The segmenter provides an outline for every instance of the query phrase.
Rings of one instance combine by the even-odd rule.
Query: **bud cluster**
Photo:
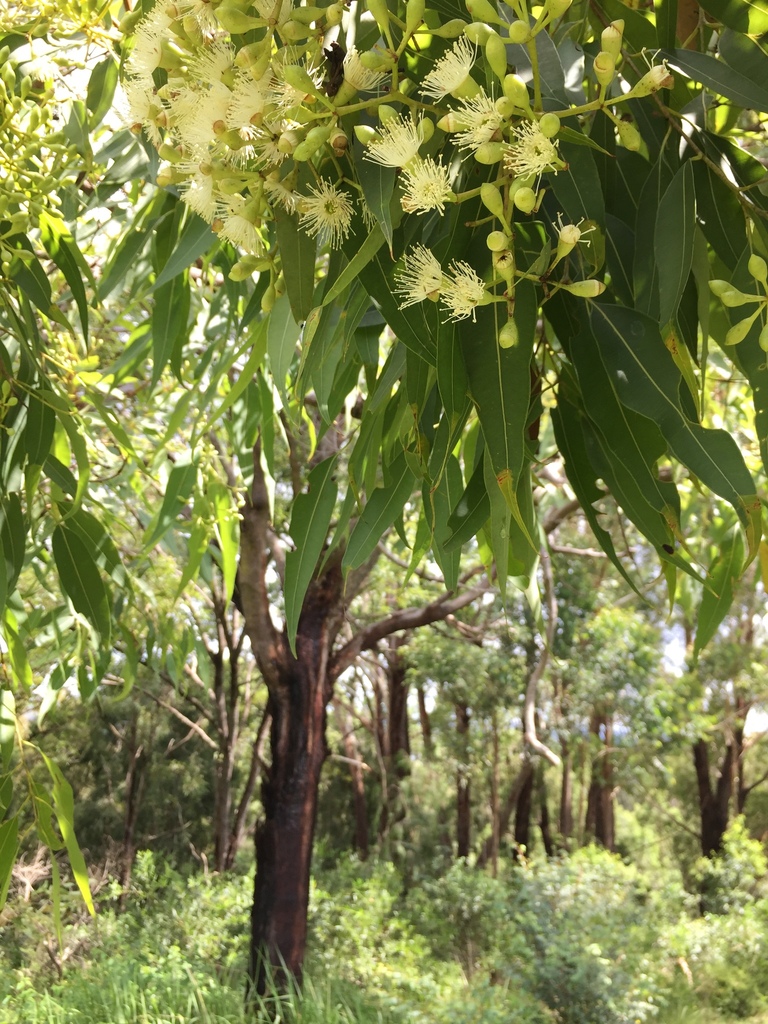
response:
[[[716,279],[710,281],[709,286],[714,295],[728,308],[735,308],[747,305],[755,305],[755,309],[751,314],[735,323],[728,331],[725,338],[725,345],[736,345],[745,340],[755,322],[760,318],[761,328],[758,339],[762,351],[768,352],[768,264],[762,256],[753,252],[748,259],[748,271],[762,289],[762,293],[745,293],[736,288],[728,281]]]

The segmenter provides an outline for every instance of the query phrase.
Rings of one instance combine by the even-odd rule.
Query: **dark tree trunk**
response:
[[[497,827],[499,839],[505,836],[508,830],[512,816],[517,806],[519,794],[533,773],[533,763],[527,756],[523,761],[516,777],[512,784],[498,813]],[[478,858],[478,866],[483,867],[492,859],[494,847],[494,833],[485,842]]]
[[[417,693],[420,724],[425,755],[428,757],[432,755],[433,749],[432,742],[431,721],[427,710],[424,690],[422,686],[416,686]]]
[[[724,834],[728,826],[730,800],[732,791],[734,751],[732,743],[728,743],[715,787],[713,787],[710,771],[708,742],[700,738],[693,747],[693,754],[698,790],[701,827],[701,848],[703,856],[712,857],[721,851]]]
[[[398,636],[390,637],[386,653],[389,690],[388,726],[389,740],[388,746],[393,776],[399,781],[408,774],[408,759],[410,755],[410,742],[408,712],[407,708],[408,690],[406,679],[406,666],[400,652],[405,643],[405,638]]]
[[[534,784],[534,773],[532,770],[525,779],[520,791],[515,812],[514,840],[520,855],[530,850],[530,826],[533,802]]]
[[[552,837],[547,794],[546,779],[543,762],[539,767],[537,782],[537,786],[540,805],[540,811],[539,826],[546,854],[550,858],[554,856],[555,849]]]
[[[470,715],[469,708],[464,704],[455,704],[457,734],[459,739],[461,762],[457,769],[457,858],[465,858],[469,856],[471,839],[471,798],[468,756],[468,737],[470,722]]]
[[[602,749],[592,762],[591,780],[588,794],[585,832],[611,852],[615,849],[614,806],[614,792],[613,769],[611,752],[612,744],[612,719],[610,715],[594,713],[589,731],[602,742]]]
[[[561,778],[559,824],[559,831],[562,838],[568,840],[573,834],[573,793],[572,770],[572,754],[567,741],[562,739],[561,746],[562,770]]]

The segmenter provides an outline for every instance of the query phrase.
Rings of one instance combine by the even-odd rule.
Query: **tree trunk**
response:
[[[545,771],[543,761],[539,767],[537,780],[537,784],[540,806],[540,812],[539,825],[543,843],[547,857],[550,858],[554,856],[555,849],[552,837],[548,803]]]
[[[256,873],[252,914],[250,979],[259,995],[267,990],[270,971],[281,988],[289,975],[300,981],[306,943],[311,860],[321,771],[326,755],[326,706],[332,696],[333,679],[329,671],[329,655],[343,617],[343,582],[339,560],[329,564],[321,577],[310,584],[299,621],[296,641],[297,657],[293,657],[283,636],[278,658],[269,666],[260,666],[269,688],[268,710],[272,719],[270,734],[271,763],[261,787],[264,818],[256,830]]]
[[[425,756],[430,757],[433,751],[431,727],[431,722],[427,709],[424,688],[420,685],[416,687],[418,701],[419,717]]]
[[[523,858],[530,849],[530,827],[533,802],[534,782],[534,773],[532,770],[526,778],[519,794],[515,814],[514,838],[517,849],[517,856]]]
[[[708,742],[704,739],[699,739],[693,747],[693,754],[698,790],[701,827],[701,848],[703,856],[714,857],[722,848],[722,839],[728,825],[730,800],[733,780],[733,744],[728,742],[716,784],[713,788],[710,773]]]
[[[560,796],[559,831],[562,838],[568,840],[573,834],[573,793],[572,770],[572,753],[566,740],[562,740],[561,745],[562,769]]]
[[[494,841],[497,834],[500,840],[507,833],[512,815],[516,808],[521,790],[533,772],[533,763],[529,757],[525,757],[500,809],[497,813],[491,836],[485,842],[478,858],[478,866],[482,868],[492,859],[494,850]]]
[[[615,849],[613,764],[611,755],[612,741],[612,716],[602,713],[594,713],[590,727],[592,735],[600,739],[602,746],[598,756],[593,758],[585,824],[585,832],[611,852]]]
[[[456,704],[455,708],[456,714],[456,725],[460,748],[460,762],[457,769],[457,858],[467,858],[470,852],[471,832],[471,800],[467,742],[470,722],[470,714],[468,706],[464,704]]]
[[[368,819],[363,764],[351,719],[346,713],[341,703],[335,699],[334,706],[342,736],[345,755],[349,768],[352,785],[354,818],[355,823],[354,846],[361,860],[366,860],[369,852],[368,833]]]

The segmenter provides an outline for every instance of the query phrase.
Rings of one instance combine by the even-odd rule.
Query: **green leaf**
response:
[[[656,219],[654,242],[655,263],[658,269],[659,293],[659,322],[663,326],[671,322],[676,315],[692,266],[696,208],[694,182],[692,163],[688,160],[677,172],[661,198]]]
[[[490,516],[490,500],[485,482],[484,460],[482,456],[477,463],[464,491],[451,513],[447,523],[450,532],[442,544],[447,551],[461,546],[475,536]]]
[[[278,389],[282,392],[285,388],[288,371],[295,355],[300,333],[300,329],[294,318],[289,297],[286,293],[277,300],[270,314],[267,332],[267,348],[272,376]]]
[[[697,618],[697,628],[693,653],[694,660],[714,636],[719,626],[732,605],[734,586],[741,574],[744,560],[744,550],[741,532],[737,529],[731,531],[719,549],[708,572],[710,587],[704,590]]]
[[[707,54],[677,49],[672,51],[662,51],[661,56],[667,60],[671,67],[714,92],[730,100],[741,107],[768,113],[768,89],[752,81],[742,73],[728,66],[725,62]]]
[[[720,34],[718,42],[718,48],[721,58],[730,66],[736,69],[754,81],[763,82],[768,82],[768,53],[764,45],[745,35],[730,29],[725,29]]]
[[[161,509],[148,525],[145,532],[144,549],[146,551],[157,543],[176,519],[187,501],[195,483],[197,472],[197,462],[189,460],[176,463],[170,472]]]
[[[33,673],[27,655],[26,646],[19,634],[17,621],[12,611],[7,607],[4,612],[4,622],[3,631],[7,642],[9,659],[14,679],[17,686],[27,692],[31,691],[33,684]]]
[[[675,45],[677,16],[678,10],[678,0],[654,0],[654,10],[656,15],[657,45],[661,48],[673,49]]]
[[[101,636],[105,644],[109,642],[111,631],[111,604],[108,591],[89,549],[75,532],[60,523],[52,533],[52,550],[62,588],[71,601],[75,609],[87,619]]]
[[[221,563],[225,595],[228,602],[231,598],[234,590],[237,567],[237,557],[239,546],[239,514],[233,504],[233,491],[222,482],[210,482],[207,487],[207,495],[215,515],[216,531],[221,553]]]
[[[88,84],[86,98],[86,107],[90,113],[89,127],[92,132],[101,122],[111,108],[118,80],[118,64],[112,57],[108,57],[93,68]]]
[[[268,332],[267,320],[259,321],[258,329],[254,334],[250,355],[234,383],[223,400],[212,414],[207,424],[208,429],[212,428],[218,421],[237,401],[254,378],[257,370],[261,367],[266,352]]]
[[[13,491],[5,497],[0,505],[0,538],[2,542],[2,549],[5,557],[8,592],[12,594],[24,563],[26,547],[27,529],[27,522],[24,515],[19,494]]]
[[[568,165],[567,169],[551,176],[551,185],[553,193],[569,221],[575,224],[583,219],[592,220],[601,226],[605,224],[605,208],[602,188],[593,153],[589,149],[565,141],[561,146],[561,155]]]
[[[59,508],[66,521],[67,528],[78,535],[92,553],[98,567],[104,571],[119,585],[126,584],[126,572],[118,548],[103,524],[92,514],[82,509],[76,509],[71,503],[59,502]]]
[[[18,840],[18,818],[14,817],[0,824],[0,912],[4,907],[7,899],[7,895],[12,876],[12,870],[16,860],[19,845]]]
[[[95,287],[91,270],[78,248],[74,239],[62,222],[43,211],[39,214],[40,236],[43,246],[51,259],[61,269],[77,306],[86,345],[88,340],[88,304],[83,279],[87,280]]]
[[[296,635],[305,596],[322,554],[336,502],[338,491],[335,475],[337,460],[335,456],[318,464],[309,475],[306,491],[296,497],[293,507],[290,528],[290,533],[295,548],[286,555],[285,575],[285,614],[286,632],[292,652],[296,655]]]
[[[345,571],[359,567],[374,551],[378,543],[403,509],[412,492],[415,477],[403,450],[389,467],[389,485],[375,489],[366,504],[362,514],[353,528],[343,559],[343,567]]]
[[[391,252],[393,239],[393,230],[391,212],[391,202],[395,185],[395,169],[391,167],[385,167],[374,162],[362,159],[362,147],[360,147],[360,158],[356,163],[357,172],[365,201],[382,232]]]
[[[457,590],[461,556],[460,547],[455,545],[448,549],[444,543],[452,533],[447,522],[452,509],[459,499],[463,489],[463,482],[459,462],[452,454],[448,459],[445,471],[436,490],[432,491],[431,502],[433,513],[432,531],[433,537],[433,551],[444,578],[446,589],[453,592]],[[431,508],[427,503],[426,508]]]
[[[612,378],[616,392],[623,404],[658,424],[673,454],[709,488],[732,504],[741,522],[748,540],[749,562],[756,555],[761,535],[761,508],[753,480],[733,437],[723,430],[709,429],[689,420],[684,414],[679,403],[681,375],[661,338],[656,324],[638,312],[605,304],[593,304],[590,319],[603,361]]]
[[[331,285],[323,297],[323,305],[327,305],[339,296],[357,279],[361,272],[371,261],[384,244],[385,238],[383,231],[379,224],[376,224],[361,244],[354,243],[354,250],[347,265],[335,281]],[[349,253],[352,243],[348,242],[344,250]]]
[[[610,560],[635,593],[640,594],[637,585],[632,579],[618,555],[610,533],[601,525],[600,518],[594,506],[604,495],[602,490],[598,487],[595,474],[588,455],[579,410],[568,398],[567,388],[561,387],[558,391],[558,403],[552,414],[555,437],[564,461],[566,474],[596,539]]]
[[[214,250],[218,243],[218,239],[204,220],[190,211],[176,245],[153,284],[152,290],[157,292],[189,268],[199,257]],[[140,247],[144,245],[140,234],[134,244]],[[170,290],[163,295],[173,294]],[[156,302],[161,300],[158,295]]]
[[[700,5],[702,9],[731,29],[746,35],[758,36],[768,31],[768,11],[765,7],[764,0],[700,0]]]
[[[299,227],[298,215],[286,212],[277,206],[274,213],[276,231],[283,272],[285,277],[286,291],[295,323],[300,324],[304,322],[313,306],[316,247],[316,241]]]
[[[72,788],[57,765],[48,756],[40,752],[53,781],[53,792],[54,810],[67,853],[74,878],[90,914],[95,917],[95,910],[92,899],[86,865],[75,835],[74,826],[74,801]]]
[[[16,725],[15,701],[13,691],[4,687],[0,692],[0,757],[4,774],[9,770],[15,744]]]
[[[24,440],[28,461],[33,465],[42,466],[49,452],[53,438],[55,425],[55,414],[52,408],[44,399],[44,394],[37,390],[32,390],[28,394],[27,422],[24,436]]]
[[[747,244],[746,228],[740,202],[732,190],[702,161],[694,161],[693,171],[696,193],[696,198],[701,228],[707,240],[718,256],[729,269],[733,270],[738,262]]]
[[[470,320],[460,321],[459,330],[472,400],[476,406],[485,442],[498,483],[513,515],[519,518],[516,491],[526,457],[526,432],[530,400],[530,369],[538,309],[534,287],[527,282],[520,282],[516,287],[514,316],[519,332],[518,344],[503,350],[496,340],[505,320],[501,305],[496,303],[477,309],[477,323]]]
[[[657,212],[660,206],[661,200],[672,178],[672,174],[662,153],[647,179],[639,200],[635,232],[635,253],[633,271],[633,279],[637,308],[651,316],[657,318],[659,306],[659,287],[658,270],[655,260],[648,257],[654,250]]]
[[[153,389],[168,363],[176,346],[186,335],[190,309],[190,293],[187,273],[183,272],[155,290],[151,320],[152,326],[152,345],[153,361],[151,385]]]

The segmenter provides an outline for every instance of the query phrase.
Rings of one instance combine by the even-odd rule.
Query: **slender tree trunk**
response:
[[[136,851],[136,828],[146,782],[146,757],[143,744],[137,743],[138,722],[134,714],[130,729],[129,762],[125,780],[125,805],[123,821],[124,825],[120,869],[120,882],[122,889],[121,904],[126,903]]]
[[[539,825],[544,846],[547,857],[550,858],[554,856],[555,848],[551,831],[545,771],[543,761],[539,767],[537,779],[537,785],[540,809]]]
[[[514,835],[518,857],[524,857],[530,850],[530,829],[534,788],[534,771],[530,772],[520,790],[515,813],[515,822]]]
[[[341,703],[335,699],[334,706],[342,736],[345,755],[349,768],[352,785],[354,818],[355,823],[354,846],[361,860],[366,860],[369,852],[368,835],[368,819],[363,764],[351,719],[346,713]]]
[[[468,757],[468,737],[470,722],[470,713],[467,704],[455,704],[456,725],[460,749],[460,762],[457,769],[457,858],[465,858],[469,856],[471,839],[471,799]]]
[[[490,841],[490,857],[492,868],[492,876],[496,879],[498,872],[498,858],[502,833],[500,808],[499,775],[499,740],[497,720],[494,712],[492,720],[492,765],[491,788],[491,823],[492,827]]]
[[[512,815],[516,809],[520,792],[533,772],[533,764],[529,757],[525,757],[500,809],[496,811],[497,821],[492,830],[492,834],[486,840],[478,858],[478,866],[483,867],[492,859],[496,836],[500,840],[508,831]],[[492,814],[493,812],[493,799],[492,801]]]
[[[567,740],[563,739],[561,745],[562,769],[560,794],[559,833],[563,839],[570,839],[573,832],[573,792],[572,769],[572,754]]]
[[[595,713],[592,718],[590,729],[592,735],[600,740],[602,748],[597,756],[593,758],[585,824],[585,832],[607,849],[613,851],[615,847],[613,766],[611,753],[613,728],[611,716],[603,713]]]
[[[420,724],[425,755],[430,758],[433,751],[431,725],[431,721],[427,709],[424,688],[420,685],[416,687],[417,694]]]
[[[716,784],[712,785],[709,760],[709,747],[707,741],[702,738],[693,747],[693,756],[698,788],[700,820],[701,824],[701,848],[703,856],[712,857],[722,849],[722,841],[729,822],[729,805],[732,791],[734,750],[731,742],[727,746]]]

